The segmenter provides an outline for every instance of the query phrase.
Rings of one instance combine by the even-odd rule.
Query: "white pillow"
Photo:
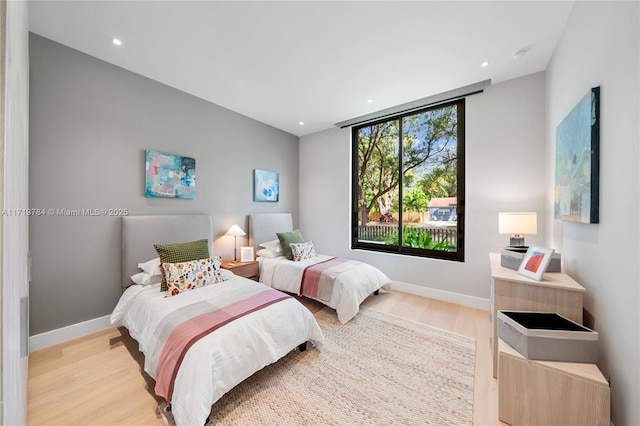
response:
[[[151,276],[160,275],[162,274],[160,263],[160,258],[158,257],[153,259],[152,259],[142,263],[138,263],[137,267],[147,274]]]
[[[273,250],[266,248],[262,248],[257,251],[256,254],[258,257],[269,258],[274,258],[283,256],[282,252],[277,252]]]
[[[131,280],[136,284],[141,285],[149,285],[156,284],[161,282],[161,275],[155,275],[151,276],[145,272],[141,272],[131,276]]]
[[[266,249],[269,249],[278,253],[282,253],[282,248],[278,239],[277,239],[267,242],[266,242],[259,244],[259,247],[262,247]]]

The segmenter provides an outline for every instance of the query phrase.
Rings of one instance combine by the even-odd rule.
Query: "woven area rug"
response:
[[[295,350],[277,362],[256,373],[229,392],[213,405],[209,425],[414,425],[472,425],[473,391],[475,356],[475,339],[400,318],[361,306],[361,312],[347,324],[339,324],[334,311],[326,308],[315,314],[328,342],[322,352],[310,346],[306,353]],[[159,411],[167,425],[174,425],[171,413],[165,413],[161,404]]]

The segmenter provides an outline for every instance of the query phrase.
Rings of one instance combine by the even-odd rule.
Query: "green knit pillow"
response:
[[[289,260],[293,260],[292,250],[290,246],[291,243],[303,243],[305,242],[300,231],[295,229],[294,231],[278,233],[276,234],[280,242],[284,256],[288,258]]]
[[[168,244],[153,244],[160,258],[160,263],[175,263],[186,262],[194,260],[206,259],[210,257],[209,250],[208,239],[203,239],[189,242]],[[168,291],[164,268],[162,268],[162,272],[161,291]]]

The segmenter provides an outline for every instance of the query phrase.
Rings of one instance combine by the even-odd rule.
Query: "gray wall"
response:
[[[610,381],[613,420],[616,425],[640,425],[640,274],[638,269],[640,256],[639,205],[639,128],[640,110],[639,106],[640,46],[639,22],[640,8],[638,2],[576,2],[547,70],[546,92],[547,100],[547,211],[549,224],[548,239],[561,250],[566,271],[586,288],[585,307],[593,317],[593,327],[599,332],[600,352],[599,367]],[[557,126],[578,101],[594,86],[601,86],[600,131],[600,224],[571,223],[553,220],[553,186],[555,171],[554,155]]]
[[[126,208],[132,215],[201,213],[212,214],[214,223],[214,252],[226,259],[233,258],[233,238],[222,236],[233,223],[237,223],[247,231],[248,215],[255,212],[289,211],[298,216],[298,141],[297,137],[38,36],[30,34],[30,171],[29,175],[30,207],[47,209]],[[31,294],[31,335],[36,334],[110,314],[121,294],[120,271],[120,219],[116,217],[72,217],[47,216],[30,218],[30,245],[33,255]],[[144,149],[154,149],[195,158],[197,182],[195,200],[144,198]],[[280,173],[281,194],[279,203],[253,203],[253,168],[272,170]],[[239,238],[238,246],[247,241]]]
[[[476,298],[484,300],[479,306],[487,309],[490,292],[489,252],[496,251],[508,244],[508,235],[498,235],[498,211],[536,211],[538,215],[538,236],[527,236],[527,242],[533,244],[542,242],[544,238],[544,167],[544,73],[537,74],[490,86],[481,94],[468,97],[466,103],[466,250],[464,263],[415,257],[384,254],[350,249],[350,199],[351,163],[350,156],[351,138],[350,129],[329,130],[300,138],[300,228],[306,238],[312,239],[321,251],[372,263],[377,266],[396,282],[396,287],[420,294],[478,306]]]

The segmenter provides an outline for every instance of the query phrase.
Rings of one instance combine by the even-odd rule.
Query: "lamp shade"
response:
[[[537,234],[537,216],[536,212],[501,212],[499,215],[499,234],[526,234],[533,235]]]
[[[227,236],[234,236],[234,237],[247,235],[246,234],[237,224],[233,224],[230,228],[225,234]]]

